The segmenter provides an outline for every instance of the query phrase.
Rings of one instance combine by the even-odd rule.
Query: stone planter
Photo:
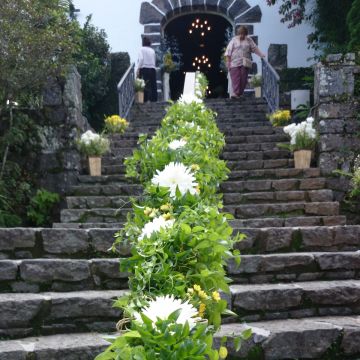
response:
[[[311,162],[312,151],[310,150],[297,150],[299,151],[294,151],[294,156],[295,168],[298,169],[305,169],[310,168]]]
[[[171,99],[170,90],[170,73],[165,72],[163,75],[163,91],[164,101],[167,101]]]
[[[136,103],[144,103],[144,91],[138,91],[137,93],[136,91],[135,98]]]
[[[261,87],[256,87],[254,88],[255,94],[255,98],[261,98],[262,94],[261,96]]]
[[[89,166],[89,170],[90,176],[101,176],[101,157],[99,156],[89,156],[88,159]]]

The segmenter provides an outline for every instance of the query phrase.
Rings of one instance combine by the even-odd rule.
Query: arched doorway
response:
[[[181,23],[181,18],[186,19],[185,16],[191,16],[193,19],[196,15],[209,18],[211,14],[215,17],[217,21],[231,24],[235,28],[241,25],[245,25],[249,28],[249,33],[253,35],[253,24],[261,21],[262,13],[259,5],[251,7],[246,0],[152,0],[142,2],[140,13],[140,23],[145,26],[143,36],[149,37],[152,42],[152,46],[155,50],[159,48],[162,39],[166,32],[171,30],[172,23],[176,24],[177,20],[179,27]],[[157,69],[158,89],[159,99],[162,99],[162,74],[160,69]],[[220,39],[220,44],[212,44],[217,47],[217,51],[221,51],[224,45]],[[179,33],[179,30],[174,29],[173,32]],[[220,84],[220,80],[213,82]]]
[[[171,42],[176,44],[182,57],[181,68],[177,71],[172,73],[170,81],[172,98],[176,99],[181,95],[184,82],[184,77],[186,72],[200,71],[206,74],[209,81],[208,97],[225,97],[227,92],[227,83],[226,72],[224,68],[223,55],[224,49],[229,39],[233,34],[233,25],[224,17],[219,15],[206,13],[195,13],[175,17],[164,26],[163,33],[166,38],[171,40]]]

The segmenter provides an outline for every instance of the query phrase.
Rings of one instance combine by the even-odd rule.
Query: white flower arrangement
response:
[[[168,228],[171,228],[174,224],[175,220],[174,219],[168,220],[166,220],[161,216],[154,219],[150,222],[146,223],[142,230],[141,234],[139,238],[141,240],[145,238],[150,238],[152,234]]]
[[[174,151],[183,147],[187,144],[186,140],[182,139],[178,140],[174,140],[170,143],[169,144],[169,149],[174,150]]]
[[[153,185],[169,188],[171,198],[176,198],[176,191],[178,188],[180,192],[183,196],[188,192],[191,194],[196,194],[198,190],[197,191],[198,184],[190,168],[187,167],[181,163],[177,163],[171,162],[161,171],[157,170],[156,174],[151,181]]]
[[[189,105],[193,103],[200,104],[204,103],[203,102],[202,99],[193,94],[182,94],[182,95],[179,100],[179,104],[180,103],[184,105]]]
[[[136,92],[141,91],[143,91],[144,90],[146,85],[145,80],[140,78],[136,78],[135,81],[134,85],[135,89]]]
[[[283,128],[285,133],[290,136],[290,147],[289,147],[291,151],[302,150],[307,150],[305,149],[311,150],[314,146],[316,142],[317,136],[316,130],[313,126],[314,122],[314,118],[308,117],[307,119],[299,124],[291,124]]]
[[[88,156],[100,156],[109,151],[110,145],[109,141],[106,137],[93,132],[89,130],[82,134],[78,142],[79,150],[83,153]]]
[[[168,295],[164,296],[160,296],[155,299],[150,301],[148,306],[142,309],[141,313],[151,320],[154,324],[159,320],[167,320],[171,314],[180,309],[180,313],[176,321],[177,324],[181,324],[184,325],[187,321],[191,330],[200,319],[196,317],[198,314],[198,310],[192,305],[187,301],[183,303],[180,299],[176,299],[173,295]],[[134,314],[136,320],[141,323],[143,322],[139,312]]]

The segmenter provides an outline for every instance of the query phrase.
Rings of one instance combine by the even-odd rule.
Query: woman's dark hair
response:
[[[147,37],[143,37],[142,41],[142,45],[145,46],[151,47],[149,46],[151,46],[151,42],[149,38]]]
[[[248,28],[245,26],[240,26],[237,30],[237,34],[243,37],[247,36],[248,34]]]

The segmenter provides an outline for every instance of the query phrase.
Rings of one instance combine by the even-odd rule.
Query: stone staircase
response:
[[[217,111],[219,127],[225,133],[227,144],[223,155],[232,171],[229,180],[223,184],[225,210],[233,214],[235,219],[231,222],[235,232],[245,233],[248,237],[237,246],[243,254],[240,269],[231,262],[227,265],[229,276],[234,280],[228,300],[231,307],[240,317],[226,319],[220,334],[240,334],[245,322],[253,328],[254,337],[235,355],[230,341],[228,345],[235,359],[360,359],[360,251],[360,226],[346,226],[346,217],[339,215],[339,206],[318,169],[296,170],[290,154],[277,148],[276,144],[287,140],[281,129],[273,129],[265,118],[266,104],[260,100],[246,98],[238,101],[209,100],[207,105]],[[110,155],[104,158],[103,167],[104,176],[99,177],[79,176],[79,182],[66,199],[67,208],[62,210],[61,223],[55,224],[53,229],[0,229],[0,360],[7,359],[92,359],[106,347],[106,343],[98,333],[112,333],[121,314],[111,306],[114,299],[125,293],[127,286],[127,274],[119,272],[118,260],[108,251],[113,241],[113,235],[122,225],[130,208],[130,197],[141,196],[142,187],[124,178],[123,159],[132,152],[140,132],[152,132],[157,128],[164,113],[165,103],[134,105],[131,126],[124,136],[114,136]],[[125,257],[130,252],[125,246],[121,251]]]

